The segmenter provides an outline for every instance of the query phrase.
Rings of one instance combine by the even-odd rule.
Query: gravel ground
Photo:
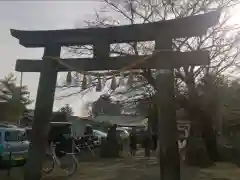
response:
[[[131,157],[128,157],[116,159],[102,159],[92,158],[91,161],[80,162],[80,165],[75,175],[69,178],[65,177],[64,172],[61,170],[56,168],[49,176],[42,178],[45,180],[77,180],[81,179],[86,180],[140,180],[147,180],[145,179],[154,180],[159,180],[159,167],[156,161],[155,157],[150,158],[146,158],[142,157],[142,154],[138,154],[135,158]],[[225,163],[221,163],[207,169],[190,168],[182,167],[182,180],[211,180],[213,179],[218,180],[240,180],[240,169],[234,165]],[[12,170],[11,177],[6,177],[6,171],[1,171],[0,174],[1,180],[19,180],[24,179],[21,178],[23,174],[21,168],[16,168]]]

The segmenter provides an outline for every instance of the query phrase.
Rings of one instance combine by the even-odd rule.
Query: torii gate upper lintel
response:
[[[141,24],[127,25],[110,27],[106,28],[97,28],[75,29],[56,30],[34,31],[14,30],[13,28],[11,31],[12,36],[18,39],[21,45],[32,48],[37,47],[45,47],[48,42],[54,42],[60,44],[61,46],[82,45],[87,45],[96,43],[100,39],[108,42],[108,44],[115,43],[124,43],[131,42],[150,41],[155,40],[158,38],[164,37],[169,35],[172,38],[174,38],[200,36],[206,33],[207,29],[212,26],[215,25],[218,20],[220,15],[220,11],[213,11],[208,13],[192,16],[170,20]]]
[[[115,70],[120,69],[127,65],[131,64],[137,61],[142,56],[109,57],[110,44],[115,43],[121,43],[147,41],[155,41],[155,46],[156,50],[167,49],[172,49],[172,39],[176,38],[185,37],[201,36],[205,34],[208,28],[216,24],[221,12],[215,11],[204,14],[177,19],[151,23],[121,26],[105,28],[95,28],[64,30],[36,31],[11,30],[12,36],[18,39],[20,44],[26,47],[44,47],[43,60],[17,60],[16,66],[16,70],[22,72],[40,72],[40,77],[37,95],[34,117],[32,144],[29,150],[29,154],[30,158],[26,167],[36,166],[41,167],[41,165],[45,150],[45,145],[42,141],[47,137],[49,120],[52,112],[57,75],[58,71],[68,71],[67,67],[61,66],[56,60],[44,58],[45,57],[55,57],[60,58],[61,46],[82,45],[93,45],[94,54],[93,58],[64,59],[64,62],[84,71],[97,70]],[[167,69],[171,69],[183,66],[196,65],[207,65],[209,62],[208,51],[184,52],[163,52],[156,53],[147,63],[146,61],[132,68]],[[175,118],[172,114],[174,112],[172,96],[172,84],[172,77],[170,74],[169,81],[163,80],[161,83],[167,87],[163,91],[162,100],[169,102],[164,105],[165,109],[170,109],[170,111],[162,113],[161,119],[161,123],[171,128],[174,124]],[[25,176],[25,180],[40,180],[41,175],[37,172],[30,171],[26,171]],[[166,171],[161,180],[165,180],[164,177],[170,175],[172,180],[179,179],[177,174],[175,177]],[[167,163],[167,168],[171,168],[175,170],[179,168],[176,163],[174,167]],[[162,134],[167,137],[169,132]]]

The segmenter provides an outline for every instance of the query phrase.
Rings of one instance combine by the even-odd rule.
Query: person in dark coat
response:
[[[143,143],[145,151],[145,157],[149,157],[150,156],[151,144],[151,137],[150,133],[146,130],[145,130]]]
[[[84,140],[84,147],[86,145],[89,150],[92,150],[90,148],[94,147],[94,141],[93,134],[93,130],[91,126],[87,125],[85,129],[84,135],[83,140],[84,138],[83,142]]]
[[[92,136],[93,134],[93,129],[91,128],[92,127],[87,125],[85,129],[84,135],[87,136]]]
[[[135,128],[134,128],[130,134],[129,138],[130,144],[129,143],[130,149],[130,154],[133,156],[135,156],[137,148],[137,138]]]
[[[104,150],[108,153],[107,156],[110,157],[119,157],[119,141],[116,130],[117,126],[115,123],[114,125],[110,127],[108,132],[107,139],[108,145],[108,149]]]
[[[158,138],[157,133],[153,132],[152,137],[153,146],[152,150],[155,152],[157,148],[157,144]]]

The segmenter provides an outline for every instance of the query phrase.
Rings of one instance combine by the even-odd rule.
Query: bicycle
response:
[[[75,158],[75,153],[73,151],[70,153],[62,151],[59,152],[65,155],[62,156],[68,159],[67,160],[67,161],[71,160],[71,168],[72,169],[68,170],[68,166],[65,164],[61,162],[61,157],[58,157],[56,153],[56,145],[60,144],[60,142],[56,142],[56,143],[51,142],[50,145],[50,153],[46,153],[46,155],[45,157],[47,161],[50,161],[51,165],[50,164],[50,168],[45,168],[43,167],[42,169],[45,174],[49,174],[54,170],[55,166],[56,165],[65,171],[68,177],[72,176],[76,171],[78,167],[78,161],[76,157]],[[75,149],[76,145],[72,139],[72,143],[74,147],[73,149]]]
[[[81,149],[86,149],[90,152],[91,152],[92,155],[95,156],[95,154],[93,150],[95,145],[93,139],[93,137],[88,135],[87,135],[85,136],[84,136],[78,139],[74,139],[76,140],[76,143],[73,141],[75,148],[75,149],[79,154],[81,151]]]

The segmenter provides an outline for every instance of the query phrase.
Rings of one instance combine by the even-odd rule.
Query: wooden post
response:
[[[169,69],[167,70],[161,70],[157,76],[156,80],[157,92],[157,100],[156,104],[158,105],[159,112],[158,116],[159,134],[159,142],[160,146],[159,150],[160,166],[160,174],[161,180],[180,180],[180,160],[177,141],[177,136],[176,115],[174,91],[174,78],[173,69]],[[170,37],[165,39],[156,39],[156,50],[163,49],[172,49],[172,40]]]
[[[148,124],[147,129],[147,133],[146,131],[144,142],[145,140],[145,157],[150,157],[151,155],[152,137],[151,139],[152,131],[152,114],[149,113],[153,113],[151,111],[151,105],[149,105],[149,111],[148,122],[147,122]]]
[[[41,72],[39,82],[36,101],[35,109],[34,114],[33,131],[31,142],[29,149],[28,158],[25,170],[24,176],[24,180],[41,180],[42,165],[45,153],[47,142],[47,138],[48,134],[50,117],[52,115],[52,111],[54,100],[55,89],[57,77],[57,72],[56,65],[57,67],[57,62],[53,60],[44,58],[44,67]],[[60,57],[61,46],[54,44],[50,44],[49,46],[45,47],[44,56],[45,57],[47,56]]]
[[[105,62],[107,58],[108,59],[110,52],[110,47],[109,43],[102,40],[97,41],[95,44],[94,42],[93,49],[93,57],[96,58],[97,61],[100,61],[100,63],[105,60]]]

